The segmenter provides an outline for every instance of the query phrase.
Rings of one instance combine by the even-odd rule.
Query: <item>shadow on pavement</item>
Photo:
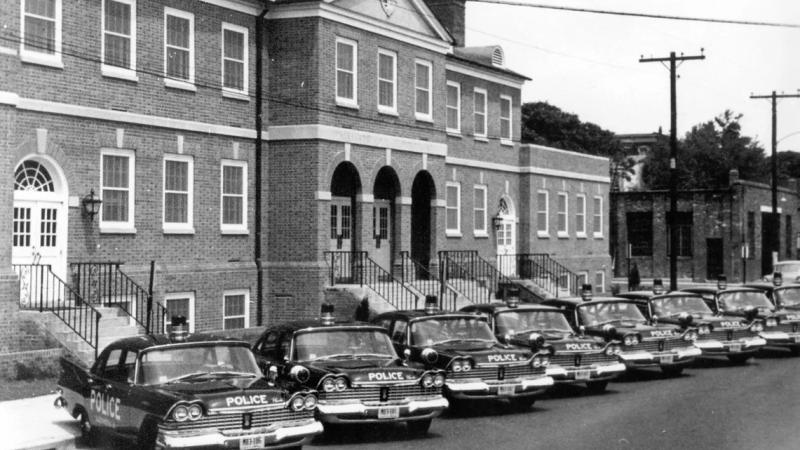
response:
[[[334,430],[328,431],[314,438],[312,444],[316,446],[334,445],[363,444],[386,442],[390,441],[395,442],[401,441],[407,442],[409,446],[418,444],[425,445],[430,445],[430,441],[442,437],[433,431],[422,435],[417,435],[409,433],[404,423],[396,424],[356,424],[336,427]],[[438,419],[434,419],[432,428],[435,428]]]

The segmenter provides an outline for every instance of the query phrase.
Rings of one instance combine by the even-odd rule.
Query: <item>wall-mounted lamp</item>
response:
[[[499,214],[494,215],[491,219],[492,224],[495,231],[499,231],[501,229],[502,225],[502,219]]]
[[[82,199],[82,202],[85,214],[87,215],[90,221],[93,221],[94,216],[99,213],[102,200],[98,197],[96,195],[93,189],[91,189],[89,194]]]

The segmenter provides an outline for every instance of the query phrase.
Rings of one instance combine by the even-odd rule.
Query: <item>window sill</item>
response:
[[[29,63],[61,69],[65,68],[64,67],[60,54],[54,54],[52,55],[20,50],[20,60],[25,63]]]
[[[353,100],[348,99],[336,98],[336,105],[340,107],[348,108],[357,110],[359,109],[359,105]]]
[[[250,102],[250,98],[247,92],[237,91],[227,89],[223,87],[222,92],[222,97],[246,102]]]
[[[446,237],[451,238],[459,238],[463,237],[463,236],[460,231],[456,230],[446,230]]]
[[[581,239],[587,239],[588,235],[587,237],[586,233],[576,233],[576,238]]]
[[[568,233],[566,232],[557,232],[557,237],[560,239],[567,239],[570,237]]]
[[[548,238],[550,237],[549,232],[537,231],[537,237],[540,238]]]
[[[487,137],[485,136],[477,135],[473,135],[473,139],[478,142],[484,143],[488,143],[489,141]]]
[[[166,87],[171,88],[189,91],[192,92],[196,92],[197,89],[193,82],[178,80],[169,78],[165,78],[164,83]]]
[[[105,224],[101,223],[99,226],[99,232],[102,234],[136,234],[136,228],[131,226],[123,225],[117,225]]]
[[[445,131],[449,137],[459,138],[460,140],[462,137],[460,130],[456,130],[450,129]]]
[[[139,80],[134,70],[113,66],[105,65],[101,65],[101,72],[102,76],[106,77],[119,79],[127,81],[138,82]]]
[[[418,121],[433,123],[433,119],[431,115],[427,115],[418,113],[415,113],[415,119]]]
[[[189,235],[195,234],[195,229],[192,227],[167,227],[165,226],[162,230],[163,234]]]
[[[399,112],[395,109],[391,109],[384,107],[378,106],[378,113],[384,115],[392,116],[395,117],[399,117]]]
[[[249,230],[247,229],[222,229],[220,230],[222,235],[249,235]]]
[[[488,238],[489,238],[488,232],[484,231],[475,231],[473,236],[477,239]]]
[[[598,239],[603,239],[604,237],[602,233],[595,233],[594,235],[593,233],[593,238]]]
[[[514,142],[510,140],[506,139],[501,139],[500,142],[501,146],[513,147],[514,146]]]

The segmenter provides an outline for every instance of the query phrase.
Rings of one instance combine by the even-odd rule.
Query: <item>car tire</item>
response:
[[[149,421],[145,421],[141,427],[137,437],[137,448],[150,450],[155,448],[158,431],[158,424],[151,420]]]
[[[422,420],[408,421],[407,424],[407,429],[410,434],[418,436],[427,434],[432,422],[432,419],[426,419]]]
[[[671,377],[677,377],[681,375],[683,371],[684,368],[679,366],[662,366],[661,369],[664,374]]]
[[[594,394],[600,394],[605,392],[608,384],[607,380],[601,381],[590,381],[585,384],[589,393]]]
[[[742,365],[746,364],[748,360],[753,357],[750,355],[727,355],[727,357],[731,363],[738,365]]]
[[[75,417],[78,419],[81,433],[81,438],[84,444],[91,446],[96,443],[97,439],[97,430],[92,424],[90,420],[87,412],[83,409],[79,408]]]
[[[800,347],[795,346],[789,348],[790,354],[793,356],[800,356]]]
[[[529,409],[535,402],[536,398],[526,397],[516,398],[508,399],[513,409],[517,411],[525,411]]]

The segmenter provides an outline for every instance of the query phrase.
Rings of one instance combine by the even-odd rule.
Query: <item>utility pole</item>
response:
[[[772,112],[771,167],[771,192],[772,224],[773,228],[770,232],[774,238],[774,246],[770,252],[780,252],[780,217],[778,214],[778,200],[777,147],[777,98],[800,98],[800,94],[778,94],[773,90],[771,94],[767,95],[750,95],[750,99],[771,99]],[[792,239],[788,235],[786,239]]]
[[[676,56],[675,52],[671,52],[669,57],[659,58],[647,58],[641,57],[639,63],[661,62],[659,63],[669,62],[670,78],[670,97],[671,119],[670,146],[670,159],[669,163],[670,173],[670,184],[669,188],[670,200],[670,210],[668,221],[670,242],[670,291],[677,291],[677,260],[678,246],[677,213],[677,122],[676,95],[676,74],[677,62],[681,62],[689,60],[699,60],[706,59],[701,48],[701,54],[692,56]]]

